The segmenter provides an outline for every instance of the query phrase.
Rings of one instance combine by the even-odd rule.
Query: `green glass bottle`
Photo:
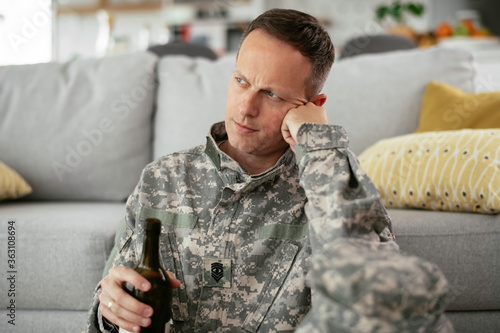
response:
[[[141,258],[134,270],[147,279],[151,284],[151,288],[148,292],[144,292],[127,283],[124,284],[124,289],[131,295],[143,303],[147,304],[153,308],[153,314],[151,318],[151,324],[147,327],[141,327],[141,333],[164,333],[169,332],[171,320],[172,286],[169,277],[160,262],[159,247],[159,238],[161,231],[161,221],[154,218],[149,218],[145,220],[145,234]],[[127,332],[121,329],[120,332]]]

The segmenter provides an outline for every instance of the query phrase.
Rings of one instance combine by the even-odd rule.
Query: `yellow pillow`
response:
[[[415,133],[421,132],[434,131],[455,130],[468,128],[473,129],[477,129],[500,128],[500,91],[495,92],[483,93],[467,94],[460,90],[443,83],[435,82],[430,82],[427,85],[423,98],[420,112],[419,125]]]
[[[30,185],[15,171],[0,161],[0,200],[7,199],[13,199],[21,197],[26,195],[32,192]]]
[[[384,205],[389,208],[417,208],[437,210],[489,213],[491,214],[500,212],[500,129],[476,130],[465,129],[456,131],[430,132],[411,134],[379,141],[364,151],[359,157],[360,163],[379,190]]]

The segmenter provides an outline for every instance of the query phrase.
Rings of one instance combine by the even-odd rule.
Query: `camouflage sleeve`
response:
[[[303,124],[299,129],[296,148],[301,186],[305,189],[307,198],[306,213],[308,218],[311,244],[313,252],[308,280],[312,290],[312,308],[297,330],[299,332],[453,332],[453,327],[443,315],[447,285],[446,279],[435,265],[419,258],[402,253],[394,240],[391,222],[379,198],[378,191],[363,170],[354,154],[349,150],[347,136],[343,128],[339,126],[312,124]]]
[[[391,222],[384,207],[379,199],[378,191],[360,165],[357,159],[348,147],[347,136],[344,129],[339,126],[314,124],[303,124],[298,130],[296,152],[299,169],[300,184],[306,192],[308,203],[306,207],[306,212],[314,238],[312,242],[313,247],[329,244],[332,240],[341,237],[353,237],[377,241],[381,240],[388,241],[394,239]],[[390,246],[397,246],[393,241]]]
[[[140,183],[127,201],[125,218],[121,220],[115,236],[115,243],[106,263],[103,273],[103,278],[107,275],[110,269],[115,266],[124,265],[131,267],[135,266],[136,256],[134,242],[135,213],[137,211]],[[99,311],[99,296],[101,292],[100,282],[94,292],[91,306],[88,315],[86,326],[82,333],[105,333],[118,332],[118,327],[105,319]]]

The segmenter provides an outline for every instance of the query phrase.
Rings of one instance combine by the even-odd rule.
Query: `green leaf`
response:
[[[401,4],[401,0],[396,0],[389,6],[381,6],[377,7],[376,12],[376,19],[379,21],[383,20],[387,16],[391,16],[396,22],[401,23],[403,20],[403,13],[408,12],[418,17],[424,13],[425,7],[422,3],[417,3]]]
[[[391,14],[395,21],[400,23],[402,20],[402,7],[399,1],[395,1],[392,6],[391,10]]]
[[[407,10],[411,13],[418,17],[422,15],[424,12],[425,8],[423,4],[419,4],[411,3],[407,5]]]
[[[385,16],[390,14],[390,11],[388,7],[386,6],[381,6],[376,9],[376,19],[379,21],[383,20]]]

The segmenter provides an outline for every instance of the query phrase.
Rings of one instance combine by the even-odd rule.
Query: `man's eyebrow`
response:
[[[243,73],[239,72],[236,68],[234,71],[234,74],[236,77],[244,79],[247,83],[248,81],[248,80],[246,76]]]
[[[303,100],[299,98],[295,98],[296,101],[282,97],[281,93],[276,91],[273,87],[262,87],[258,90],[265,91],[269,91],[274,93],[281,99],[288,102],[295,103],[297,101],[304,104],[307,103],[307,100]],[[235,77],[238,77],[251,84],[245,75],[238,70],[234,69],[233,73]]]
[[[252,84],[251,83],[248,79],[244,74],[240,72],[236,69],[234,71],[234,75],[237,77],[241,78],[248,83]],[[275,89],[272,87],[262,87],[258,89],[262,91],[270,91],[274,93],[275,93]]]

